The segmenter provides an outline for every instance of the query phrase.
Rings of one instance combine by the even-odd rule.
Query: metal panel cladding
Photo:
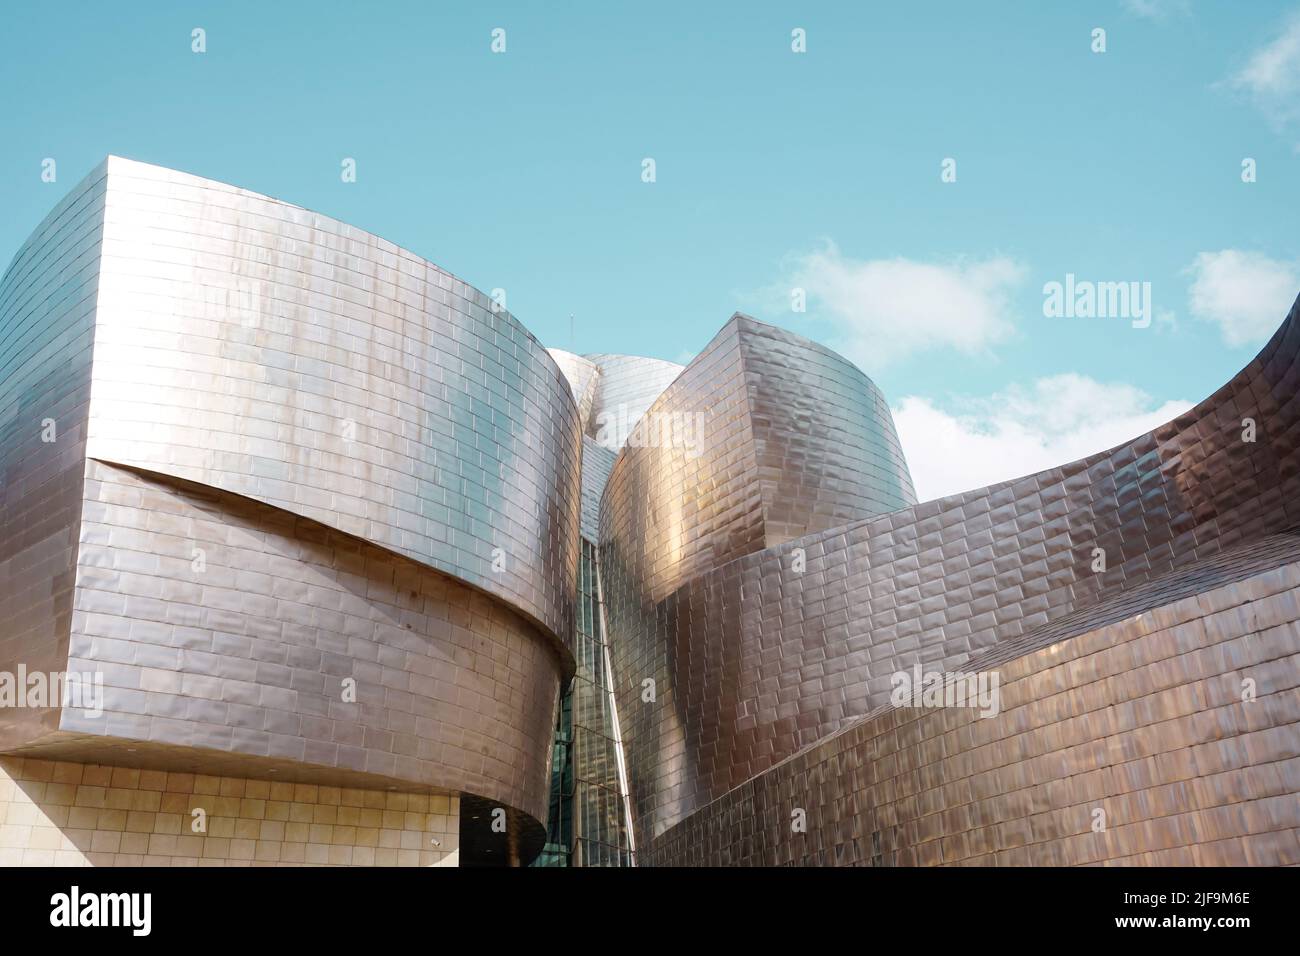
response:
[[[1198,561],[1300,525],[1300,324],[1295,310],[1251,365],[1210,398],[1173,421],[1116,448],[1036,474],[791,539],[772,547],[766,539],[764,499],[753,478],[757,459],[750,408],[794,386],[776,376],[753,383],[754,397],[743,398],[745,353],[726,330],[659,400],[663,408],[703,407],[719,418],[698,461],[628,448],[617,462],[601,507],[601,561],[618,701],[628,762],[638,846],[655,860],[652,840],[712,801],[888,702],[893,676],[920,663],[945,670],[1176,571],[1196,582]],[[1250,631],[1244,618],[1231,626],[1233,638]]]
[[[319,214],[237,188],[145,164],[110,158],[97,315],[88,456],[193,480],[275,505],[396,551],[499,596],[567,642],[572,634],[579,514],[579,423],[569,387],[548,353],[517,321],[477,289],[389,242]]]
[[[0,668],[93,672],[104,682],[99,712],[67,706],[4,712],[0,748],[33,755],[342,785],[459,792],[506,806],[513,822],[510,853],[525,858],[543,838],[551,729],[562,680],[571,675],[579,546],[581,421],[567,382],[549,353],[510,315],[456,277],[376,236],[305,209],[194,176],[111,157],[60,203],[19,252],[0,286]]]

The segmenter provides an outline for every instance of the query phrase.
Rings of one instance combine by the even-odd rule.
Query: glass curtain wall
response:
[[[619,779],[615,724],[611,703],[606,649],[599,605],[596,547],[584,538],[581,552],[575,647],[577,672],[559,707],[554,745],[547,844],[533,866],[627,866],[632,864]]]

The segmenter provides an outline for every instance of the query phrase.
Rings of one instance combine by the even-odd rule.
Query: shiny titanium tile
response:
[[[829,423],[823,404],[871,408],[824,391],[825,376],[783,354],[785,332],[766,343],[735,319],[659,399],[651,411],[707,409],[713,423],[703,457],[627,448],[616,462],[602,503],[600,545],[618,702],[628,763],[638,844],[648,862],[774,860],[772,856],[736,854],[736,834],[751,831],[760,809],[739,799],[769,786],[765,772],[889,702],[893,674],[915,666],[947,670],[1168,574],[1198,580],[1197,562],[1300,525],[1300,322],[1296,308],[1257,359],[1225,387],[1178,419],[1117,448],[1029,477],[833,526],[842,508],[871,507],[875,479],[908,494],[901,454],[893,458],[890,429],[878,428],[879,440]],[[858,792],[851,766],[820,764],[816,786],[830,787],[826,801]],[[1251,634],[1245,614],[1214,618],[1215,640]],[[847,480],[864,448],[878,460],[861,486]],[[840,862],[773,837],[773,844],[807,862]],[[941,862],[959,857],[935,845],[900,862]],[[700,854],[701,826],[725,839],[717,851]],[[1118,860],[1150,843],[1120,840],[1107,853]],[[1273,771],[1261,762],[1244,786],[1263,787]],[[1262,664],[1262,679],[1276,682],[1289,661]],[[1224,715],[1219,732],[1235,734],[1239,715]],[[1146,738],[1120,735],[1111,746],[1138,746]],[[1098,707],[1107,698],[1092,687],[1080,692]],[[812,787],[814,780],[781,778],[783,787]],[[660,853],[654,841],[670,831],[673,844]],[[1212,625],[1189,620],[1187,635]],[[1245,441],[1247,418],[1260,437]],[[710,807],[727,795],[727,810]]]
[[[579,468],[583,427],[569,385],[551,356],[516,320],[479,291],[389,242],[308,210],[194,176],[111,157],[60,203],[16,256],[0,286],[0,670],[92,670],[104,678],[102,714],[62,706],[0,711],[0,750],[165,767],[219,766],[230,773],[467,793],[505,805],[521,828],[514,845],[536,853],[546,812],[550,732],[561,683],[572,674],[581,490]]]
[[[1250,366],[1194,410],[1120,447],[1034,475],[919,505],[884,396],[853,364],[818,344],[737,314],[686,368],[656,359],[547,350],[485,295],[407,251],[333,219],[225,184],[111,157],[50,211],[0,279],[0,670],[95,672],[103,705],[0,709],[0,752],[186,772],[461,795],[461,858],[525,862],[542,850],[547,815],[574,821],[563,853],[584,865],[708,865],[1195,864],[1300,862],[1300,537],[1300,303]],[[1001,676],[996,708],[904,708],[890,702],[898,673],[919,669]],[[565,808],[548,807],[548,775],[557,752],[573,782]],[[508,834],[498,838],[484,822],[498,806],[507,810]]]

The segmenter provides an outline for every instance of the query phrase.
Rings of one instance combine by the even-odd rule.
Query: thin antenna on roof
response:
[[[575,352],[574,318],[574,314],[570,313],[569,320],[570,318],[570,352]]]

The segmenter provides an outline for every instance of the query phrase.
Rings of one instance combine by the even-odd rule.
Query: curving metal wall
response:
[[[640,859],[652,865],[768,865],[877,866],[986,865],[1294,866],[1300,859],[1300,536],[1282,535],[1262,539],[1136,589],[1062,625],[1045,627],[1028,641],[970,661],[967,670],[998,673],[1001,710],[985,718],[974,708],[914,709],[888,706],[756,776],[666,831]]]
[[[56,205],[15,256],[0,282],[0,669],[17,670],[12,664],[23,662],[30,671],[46,673],[63,669],[72,611],[84,471],[94,323],[106,189],[106,168],[102,164]],[[0,749],[57,728],[58,710],[0,707]]]
[[[605,447],[615,450],[621,447],[623,438],[633,429],[646,411],[683,370],[683,366],[663,360],[636,356],[603,353],[584,356],[585,360],[595,365],[598,371],[592,403],[586,427],[588,436],[601,442]]]
[[[583,437],[581,536],[594,544],[599,539],[599,512],[601,499],[617,456],[617,452],[599,445],[591,437]]]
[[[104,681],[103,715],[64,707],[56,735],[16,749],[131,766],[142,760],[197,772],[263,775],[337,785],[419,787],[478,795],[543,820],[550,736],[562,675],[562,661],[534,625],[499,600],[426,566],[306,518],[207,486],[90,460],[87,469],[75,603],[66,661],[68,671],[100,673]]]
[[[754,441],[755,473],[762,493],[764,538],[768,547],[818,531],[838,527],[861,518],[902,509],[918,502],[885,395],[858,368],[838,354],[803,337],[739,314],[733,316],[749,403],[749,419]]]
[[[598,366],[588,359],[564,350],[550,348],[549,352],[569,384],[576,404],[578,408],[580,425],[585,434],[592,412],[600,371]]]
[[[105,677],[103,714],[56,708],[0,713],[0,749],[140,766],[220,768],[223,772],[368,786],[459,791],[509,808],[512,854],[525,858],[541,846],[551,732],[560,684],[572,674],[580,510],[581,421],[568,385],[552,357],[519,323],[465,283],[390,243],[324,216],[224,184],[112,157],[61,203],[20,252],[0,284],[0,466],[5,471],[0,509],[0,668],[96,671]],[[57,422],[57,441],[41,441],[44,420]]]
[[[608,587],[628,600],[660,602],[686,581],[737,558],[815,531],[838,527],[857,519],[905,508],[917,501],[885,398],[868,378],[846,360],[807,340],[737,313],[649,409],[614,465],[603,501],[600,540]]]
[[[917,506],[884,397],[851,363],[808,341],[737,314],[687,368],[638,357],[550,353],[481,293],[394,245],[322,216],[219,183],[111,157],[53,209],[0,280],[0,670],[93,671],[104,679],[102,713],[60,707],[0,709],[0,751],[135,766],[462,794],[464,852],[527,860],[544,840],[551,733],[561,686],[575,673],[575,632],[583,658],[575,722],[596,746],[574,753],[596,798],[582,805],[590,842],[625,858],[618,735],[605,688],[609,650],[641,861],[671,863],[877,863],[1296,862],[1300,611],[1300,302],[1252,365],[1195,409],[1124,446],[1035,475]],[[1005,676],[1003,712],[984,721],[971,710],[901,711],[888,707],[893,675],[918,663],[934,669],[991,669]],[[611,415],[632,433],[618,454],[593,439]],[[498,840],[484,820],[497,805],[508,809],[509,835]],[[1088,824],[1099,807],[1112,823],[1103,840]],[[1260,690],[1253,707],[1239,696],[1246,677]]]
[[[677,486],[629,483],[620,473],[630,453],[615,466],[602,508],[602,572],[639,847],[644,847],[693,812],[888,701],[892,675],[918,662],[951,671],[974,655],[1172,571],[1186,569],[1223,550],[1300,524],[1300,326],[1296,309],[1250,367],[1194,410],[1123,446],[1049,471],[849,524],[752,553],[724,548],[680,574],[682,550],[699,542],[689,534],[636,555],[636,533],[660,534],[677,502]],[[700,492],[721,517],[721,482],[710,479]],[[714,372],[716,350],[706,350],[696,362]],[[1243,441],[1246,418],[1255,422],[1257,441]],[[644,701],[646,680],[653,680],[657,699]],[[1104,570],[1095,572],[1097,548],[1105,552]],[[661,402],[681,401],[672,389]],[[679,380],[691,380],[696,363]]]
[[[579,422],[567,383],[547,351],[515,320],[479,291],[391,243],[334,220],[254,193],[162,168],[111,158],[96,319],[88,456],[201,482],[309,517],[456,576],[500,597],[567,642],[572,632],[577,557]]]

